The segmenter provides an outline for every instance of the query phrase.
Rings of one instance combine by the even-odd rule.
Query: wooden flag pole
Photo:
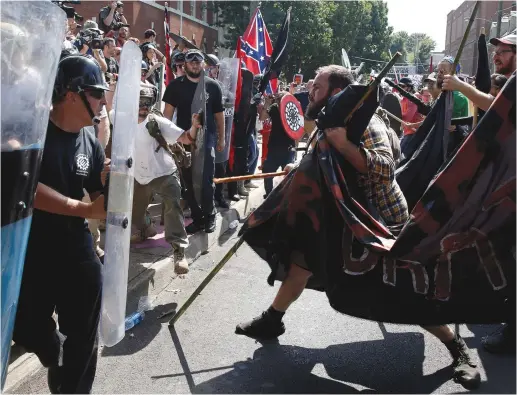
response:
[[[284,176],[288,174],[288,172],[284,171],[280,172],[272,173],[261,173],[250,175],[238,176],[222,178],[214,178],[214,183],[217,184],[233,182],[245,181],[248,180],[261,179],[270,178],[280,176]]]
[[[479,113],[479,107],[478,107],[474,105],[474,112],[473,117],[472,130],[476,127],[478,119]],[[481,27],[480,32],[480,36],[483,35],[485,35],[485,27]]]

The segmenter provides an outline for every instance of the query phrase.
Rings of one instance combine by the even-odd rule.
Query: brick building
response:
[[[218,45],[219,30],[214,26],[214,13],[206,0],[200,1],[190,1],[180,0],[178,1],[168,1],[168,7],[170,20],[169,25],[170,31],[184,36],[195,43],[208,53],[212,53]],[[151,28],[155,30],[157,34],[156,42],[161,49],[165,47],[164,30],[164,7],[165,1],[156,1],[140,0],[138,1],[124,1],[124,14],[130,26],[130,35],[141,40],[145,30]],[[98,20],[99,13],[101,8],[111,3],[107,1],[84,1],[79,5],[74,5],[75,11],[86,19]]]
[[[477,43],[481,28],[485,26],[485,31],[488,39],[496,35],[499,1],[481,1],[477,14],[471,29],[461,56],[460,62],[462,67],[461,73],[470,75],[474,75],[477,69],[478,54]],[[457,9],[453,10],[447,15],[447,19],[445,51],[445,55],[455,55],[461,42],[475,3],[474,1],[464,1]],[[501,35],[511,32],[515,27],[515,1],[501,1],[502,5],[502,12]]]

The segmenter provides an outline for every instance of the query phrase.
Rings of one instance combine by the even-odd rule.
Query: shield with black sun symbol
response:
[[[302,109],[300,104],[298,100],[291,94],[287,94],[281,99],[280,106],[280,111],[283,127],[288,136],[295,140],[299,140],[303,136],[304,132],[304,118]]]

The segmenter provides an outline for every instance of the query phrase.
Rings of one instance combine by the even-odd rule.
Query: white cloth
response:
[[[135,143],[135,169],[134,176],[137,182],[142,185],[146,185],[154,179],[174,173],[177,168],[174,159],[161,148],[157,153],[155,151],[159,144],[148,132],[146,125],[149,120],[149,115],[143,122],[138,124],[138,128]],[[158,123],[161,132],[168,143],[173,144],[184,131],[170,121],[165,118],[153,115]]]

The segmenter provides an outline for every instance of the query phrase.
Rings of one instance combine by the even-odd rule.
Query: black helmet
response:
[[[176,52],[172,57],[172,64],[185,63],[185,53],[181,52]]]
[[[54,103],[66,95],[69,91],[78,93],[91,117],[94,124],[98,124],[100,120],[94,113],[86,97],[85,92],[89,90],[100,91],[110,91],[106,83],[102,72],[98,63],[94,58],[81,55],[72,55],[63,58],[59,63],[57,75],[54,86],[52,101]]]
[[[405,85],[413,87],[414,85],[413,80],[407,77],[404,77],[400,79],[399,82],[400,85]]]
[[[148,67],[147,61],[146,63],[143,59],[141,65],[141,70],[144,71],[148,71],[149,69],[149,65]]]
[[[86,90],[97,90],[110,91],[106,83],[102,72],[99,65],[95,59],[80,55],[72,55],[63,58],[58,65],[58,70],[56,80],[54,86],[54,99],[64,96],[68,91],[79,92]]]

